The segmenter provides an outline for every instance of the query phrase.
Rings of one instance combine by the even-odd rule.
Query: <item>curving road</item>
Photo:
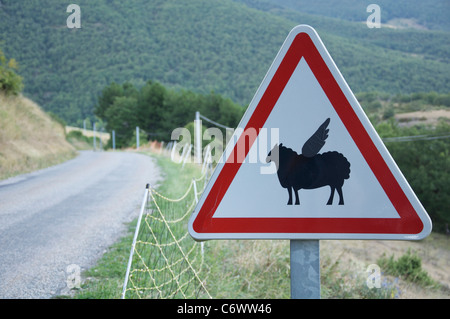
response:
[[[125,224],[137,216],[147,182],[154,185],[161,179],[154,159],[141,154],[122,152],[102,152],[82,151],[78,157],[60,165],[0,182],[0,298],[18,298],[25,299],[50,298],[54,295],[65,294],[68,290],[68,285],[77,283],[75,276],[78,270],[83,270],[92,266],[111,244],[115,242],[126,230]]]

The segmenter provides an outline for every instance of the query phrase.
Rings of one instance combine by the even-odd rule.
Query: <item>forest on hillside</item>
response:
[[[367,20],[367,13],[366,9],[368,5],[375,3],[381,8],[381,23],[391,23],[396,19],[411,19],[418,27],[426,29],[437,30],[450,31],[450,20],[447,18],[450,10],[450,3],[446,0],[429,0],[425,1],[419,0],[349,0],[285,0],[281,1],[275,0],[236,0],[236,1],[245,3],[252,7],[256,7],[262,10],[274,10],[275,8],[288,9],[292,11],[302,12],[316,15],[337,18],[349,21],[362,22]]]
[[[385,144],[395,161],[432,219],[433,225],[433,231],[445,233],[449,226],[450,220],[450,212],[447,208],[450,207],[450,195],[448,191],[450,184],[450,124],[442,119],[434,129],[426,126],[401,127],[393,119],[379,123],[375,127],[380,136],[385,138]],[[406,139],[397,137],[406,137],[417,136],[417,138]],[[389,139],[386,137],[395,137]]]
[[[148,79],[152,79],[171,89],[187,89],[198,93],[207,94],[213,91],[245,107],[250,101],[289,31],[297,24],[306,23],[315,27],[336,63],[354,92],[378,91],[391,94],[435,91],[447,94],[450,83],[449,45],[450,33],[442,31],[403,29],[369,29],[362,23],[306,13],[286,6],[262,8],[238,1],[224,0],[149,0],[120,1],[116,0],[78,1],[81,11],[81,29],[67,29],[67,4],[56,0],[24,1],[2,0],[0,8],[0,45],[6,54],[15,58],[19,67],[18,72],[24,79],[24,94],[36,101],[46,110],[56,114],[70,124],[81,126],[85,119],[95,120],[94,105],[103,88],[113,82],[120,83],[129,82],[138,88],[143,87]],[[262,0],[254,2],[267,3]]]

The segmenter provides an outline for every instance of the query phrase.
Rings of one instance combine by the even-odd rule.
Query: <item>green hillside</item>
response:
[[[441,31],[370,29],[361,23],[302,13],[291,8],[263,8],[229,0],[144,0],[122,1],[116,0],[76,1],[81,9],[81,29],[68,29],[66,25],[68,2],[55,0],[23,1],[2,0],[0,4],[0,45],[5,53],[19,61],[19,73],[24,79],[24,93],[37,102],[47,111],[51,111],[73,125],[80,125],[85,118],[93,118],[93,110],[101,90],[112,82],[123,83],[127,81],[140,88],[150,79],[172,88],[183,88],[202,93],[217,92],[242,105],[247,105],[250,101],[290,29],[299,23],[307,23],[316,28],[350,86],[355,92],[378,91],[392,94],[434,91],[447,94],[450,84],[449,46],[450,33]]]
[[[275,0],[235,0],[246,3],[250,6],[257,7],[264,10],[276,8],[284,8],[300,12],[352,21],[366,21],[369,14],[366,10],[369,4],[377,4],[381,10],[381,23],[386,24],[397,24],[398,20],[411,20],[413,27],[435,30],[441,30],[450,31],[450,21],[448,17],[450,13],[450,2],[447,0],[429,0],[425,1],[421,0],[379,0],[375,1],[371,0],[285,0],[281,1]]]

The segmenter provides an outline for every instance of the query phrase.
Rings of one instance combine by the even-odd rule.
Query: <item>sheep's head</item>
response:
[[[278,165],[279,161],[279,147],[283,145],[282,144],[278,145],[279,144],[275,144],[275,145],[272,149],[268,154],[266,158],[266,163],[270,163],[272,161]]]

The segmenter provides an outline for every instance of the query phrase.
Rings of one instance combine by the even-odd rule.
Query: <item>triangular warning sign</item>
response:
[[[431,232],[431,220],[390,155],[339,71],[314,29],[308,26],[301,25],[294,28],[288,36],[249,106],[224,153],[222,162],[218,164],[187,225],[191,236],[198,240],[217,239],[399,239],[407,240],[422,239]]]

